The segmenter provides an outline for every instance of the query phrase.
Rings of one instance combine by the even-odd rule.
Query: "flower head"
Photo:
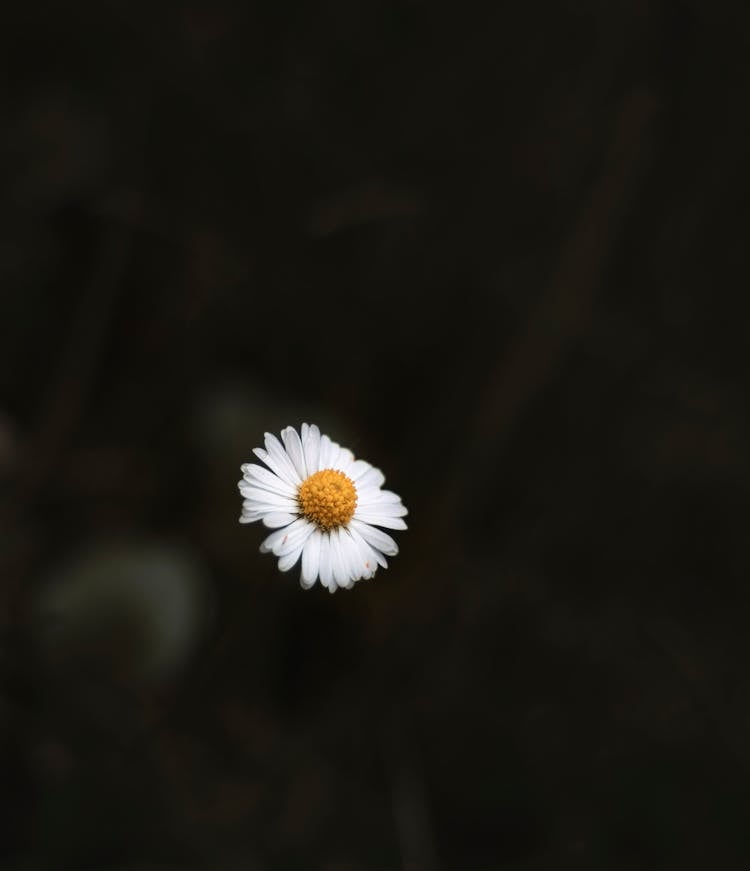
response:
[[[333,592],[339,587],[350,588],[360,579],[373,577],[379,565],[387,567],[386,556],[396,556],[398,548],[393,538],[378,527],[398,530],[407,528],[402,518],[408,513],[399,496],[381,488],[385,480],[381,471],[362,460],[356,460],[351,452],[320,433],[318,426],[302,423],[300,434],[290,426],[281,431],[281,442],[271,433],[265,433],[265,449],[255,448],[254,453],[266,465],[246,464],[242,465],[243,479],[237,484],[244,499],[240,523],[260,521],[275,530],[261,545],[260,552],[271,552],[279,558],[278,568],[287,572],[301,559],[301,585],[310,588],[319,576],[322,585]]]

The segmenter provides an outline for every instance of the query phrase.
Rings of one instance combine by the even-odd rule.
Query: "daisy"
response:
[[[265,433],[265,449],[255,448],[253,452],[266,465],[242,464],[243,479],[237,484],[244,499],[240,523],[249,523],[262,520],[265,526],[275,530],[261,545],[260,552],[271,552],[279,558],[278,567],[281,572],[289,571],[301,559],[301,585],[308,590],[319,576],[322,585],[333,593],[338,587],[351,588],[357,580],[373,577],[378,566],[387,567],[386,556],[395,556],[399,550],[392,537],[377,527],[399,530],[408,528],[402,518],[408,513],[397,494],[381,489],[385,479],[381,471],[363,460],[356,460],[351,452],[320,433],[318,426],[302,423],[300,435],[291,425],[281,431],[281,443],[273,434]]]

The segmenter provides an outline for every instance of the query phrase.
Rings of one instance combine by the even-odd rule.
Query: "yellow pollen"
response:
[[[341,471],[326,468],[310,476],[300,485],[298,493],[298,502],[304,515],[324,531],[347,524],[353,517],[357,502],[357,494],[353,482]]]

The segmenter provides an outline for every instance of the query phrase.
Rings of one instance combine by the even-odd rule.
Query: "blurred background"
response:
[[[750,13],[740,2],[502,2],[482,11],[421,2],[270,4],[204,0],[164,3],[100,2],[13,4],[0,34],[7,71],[2,100],[0,242],[0,706],[3,869],[412,871],[579,868],[747,868],[750,861],[750,661],[747,522],[750,492],[747,309],[727,307],[746,282]],[[411,511],[392,566],[350,592],[301,591],[296,570],[284,575],[258,549],[264,529],[240,525],[239,468],[267,431],[311,421],[382,470]]]

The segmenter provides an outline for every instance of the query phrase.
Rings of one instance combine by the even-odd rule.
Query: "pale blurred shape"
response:
[[[161,544],[134,544],[100,545],[77,556],[62,570],[49,579],[38,596],[36,614],[37,638],[46,657],[54,664],[111,671],[131,681],[157,684],[170,679],[185,664],[206,630],[211,614],[211,585],[205,571],[194,557],[182,548]]]

